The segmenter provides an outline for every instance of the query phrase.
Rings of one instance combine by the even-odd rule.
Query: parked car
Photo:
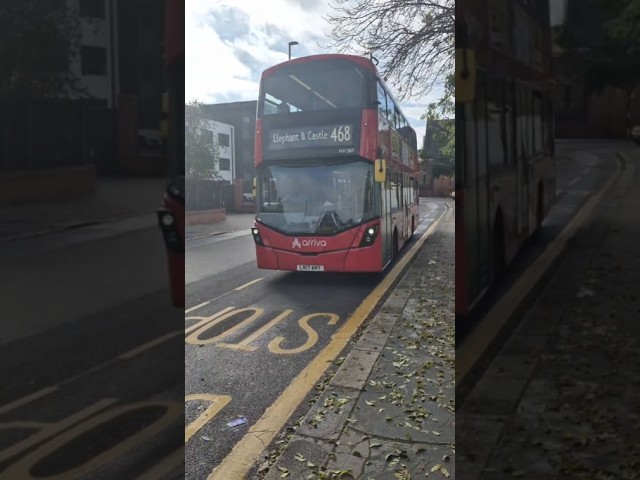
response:
[[[631,130],[631,136],[634,141],[638,144],[640,145],[640,125],[635,125]]]

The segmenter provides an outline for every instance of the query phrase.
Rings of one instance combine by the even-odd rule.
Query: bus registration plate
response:
[[[324,266],[322,265],[297,265],[297,271],[324,271]]]

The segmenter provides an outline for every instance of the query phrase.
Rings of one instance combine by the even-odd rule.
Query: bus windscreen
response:
[[[372,165],[359,161],[330,165],[286,166],[264,166],[260,176],[261,182],[258,216],[261,222],[283,233],[290,234],[318,234],[333,235],[351,228],[378,215],[374,197]]]

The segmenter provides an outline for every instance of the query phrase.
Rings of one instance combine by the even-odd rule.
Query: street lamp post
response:
[[[291,58],[291,47],[300,43],[296,41],[290,41],[288,44],[288,53],[289,61]]]

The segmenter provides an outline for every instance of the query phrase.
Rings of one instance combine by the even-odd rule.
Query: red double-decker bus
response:
[[[167,158],[168,172],[168,182],[164,197],[163,207],[158,211],[158,218],[167,251],[171,298],[172,304],[178,308],[184,308],[185,303],[184,284],[184,268],[185,264],[184,253],[185,233],[184,229],[185,205],[184,123],[184,103],[185,81],[184,73],[185,57],[184,38],[185,0],[166,0],[165,32],[165,61],[167,80],[167,92],[163,97],[164,118],[162,124],[162,130]]]
[[[502,274],[528,240],[541,225],[555,197],[555,180],[553,154],[552,57],[548,0],[520,1],[494,0],[457,0],[456,5],[456,238],[456,317],[466,316]]]
[[[416,135],[390,93],[372,61],[364,56],[329,54],[304,57],[288,61],[267,69],[262,73],[257,113],[255,154],[257,215],[252,230],[259,268],[298,271],[356,272],[378,272],[384,270],[415,231],[419,221],[418,163]]]

